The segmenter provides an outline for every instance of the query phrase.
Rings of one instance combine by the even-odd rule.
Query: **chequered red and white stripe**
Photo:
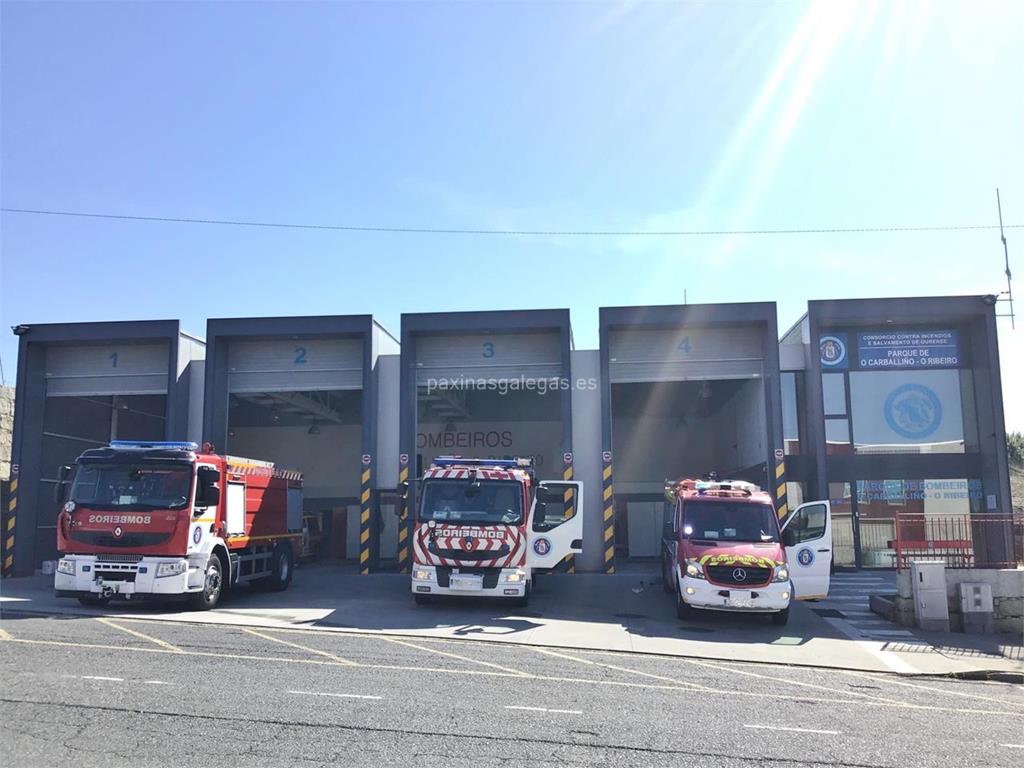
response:
[[[525,535],[519,527],[503,525],[485,526],[437,526],[433,532],[434,547],[447,555],[434,554],[430,550],[431,530],[425,523],[417,527],[414,539],[414,561],[419,564],[440,566],[459,567],[509,568],[523,566],[525,562]],[[495,552],[495,557],[480,559],[479,552]],[[474,554],[472,558],[457,557],[462,552]],[[503,548],[507,548],[502,555]]]
[[[480,480],[506,480],[522,482],[526,481],[529,476],[525,471],[516,469],[509,470],[479,468],[474,470]],[[467,468],[436,468],[432,467],[424,473],[424,478],[459,479],[468,479],[471,471]]]

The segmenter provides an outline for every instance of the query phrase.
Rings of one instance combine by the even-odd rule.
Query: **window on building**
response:
[[[826,416],[843,416],[847,415],[844,374],[838,373],[824,373],[822,377],[822,387],[824,410]]]
[[[800,436],[801,424],[798,379],[803,374],[796,372],[782,372],[781,377],[782,407],[784,447],[786,455],[796,455],[801,453]]]
[[[846,454],[851,452],[849,421],[844,417],[842,418],[830,418],[825,420],[826,454]]]

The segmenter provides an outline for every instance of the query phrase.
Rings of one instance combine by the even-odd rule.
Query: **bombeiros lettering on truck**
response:
[[[665,589],[675,597],[678,618],[690,618],[696,610],[767,613],[776,625],[786,625],[792,600],[825,598],[829,588],[832,542],[830,506],[826,500],[803,503],[780,522],[770,495],[755,485],[743,481],[686,479],[666,483],[662,555],[662,572]]]
[[[216,454],[210,444],[155,441],[112,441],[108,446],[84,451],[72,467],[62,467],[54,498],[60,509],[57,522],[57,545],[60,552],[54,583],[57,596],[76,597],[86,605],[101,605],[115,597],[186,595],[195,608],[208,609],[217,605],[226,589],[243,582],[276,590],[288,587],[302,526],[302,474],[268,462]]]
[[[466,459],[459,457],[438,457],[424,474],[416,493],[407,485],[401,492],[417,499],[412,536],[413,560],[411,590],[418,604],[425,604],[437,596],[498,596],[525,605],[529,598],[536,573],[555,569],[568,555],[582,552],[582,483],[575,481],[537,481],[533,459]]]

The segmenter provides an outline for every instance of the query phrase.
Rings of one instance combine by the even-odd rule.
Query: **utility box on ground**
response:
[[[949,631],[949,612],[947,599],[945,569],[944,563],[935,561],[915,561],[911,564],[911,577],[914,602],[914,613],[917,626],[927,631]]]
[[[985,583],[964,583],[958,584],[960,608],[963,624],[963,631],[968,632],[992,633],[993,629],[993,604],[992,585]]]

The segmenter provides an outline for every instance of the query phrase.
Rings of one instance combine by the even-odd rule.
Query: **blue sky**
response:
[[[4,3],[2,7],[2,133],[0,189],[3,206],[159,216],[442,228],[649,230],[994,224],[994,188],[1001,185],[1007,222],[1024,223],[1024,90],[1020,86],[1024,3],[906,2],[869,3],[626,3],[194,4]],[[328,232],[57,218],[5,213],[2,217],[1,323],[176,318],[201,336],[208,316],[373,313],[397,334],[401,312],[570,306],[578,348],[596,346],[598,306],[682,302],[684,288],[691,302],[777,300],[782,331],[816,298],[989,293],[1003,289],[1001,246],[996,232],[670,237],[441,236]],[[1006,321],[1000,326],[1008,426],[1024,429],[1024,345]],[[8,383],[15,369],[15,337],[3,333],[0,351]],[[1024,274],[1024,230],[1009,230],[1011,252]]]

